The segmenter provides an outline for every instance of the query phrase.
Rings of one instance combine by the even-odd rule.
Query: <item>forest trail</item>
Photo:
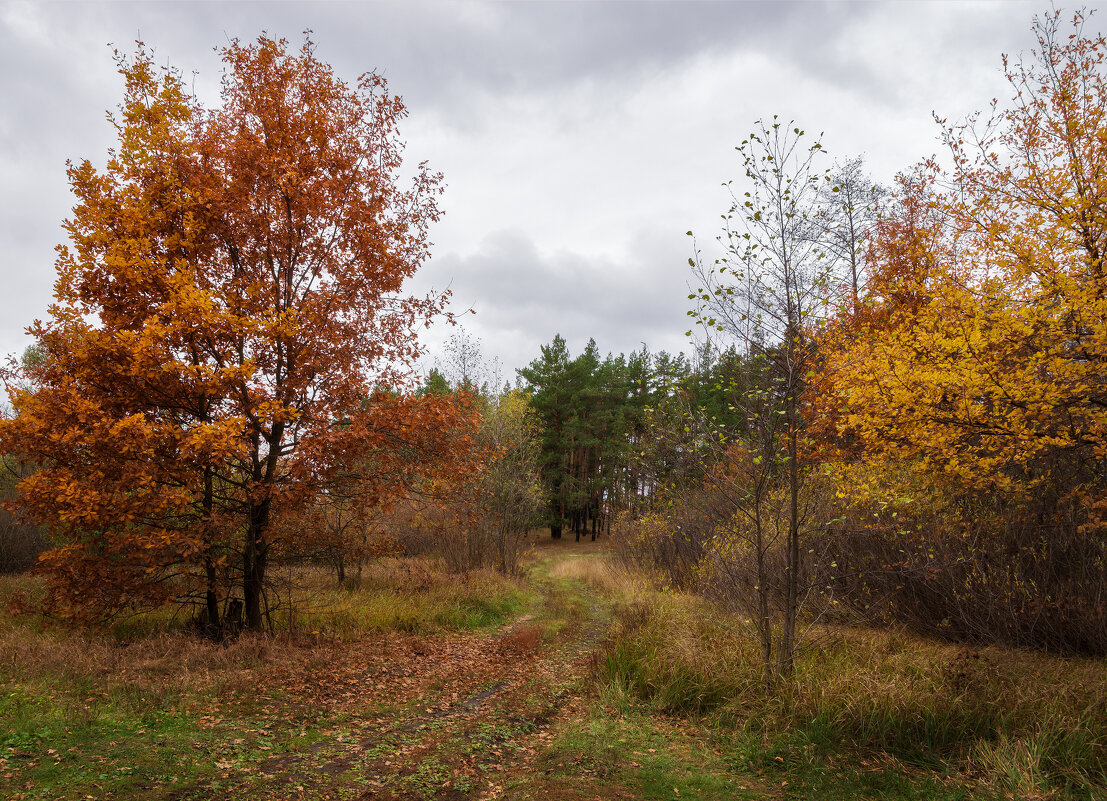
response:
[[[12,626],[8,631],[8,679],[0,678],[0,717],[10,724],[0,756],[0,797],[33,801],[315,801],[396,800],[549,801],[781,799],[780,788],[767,791],[747,761],[737,759],[705,724],[664,713],[629,693],[623,683],[606,676],[608,644],[636,592],[631,580],[610,571],[601,544],[541,539],[527,563],[526,586],[488,585],[488,575],[458,576],[457,596],[434,596],[423,615],[395,618],[419,626],[444,610],[452,621],[471,614],[476,621],[504,620],[505,608],[517,610],[515,618],[496,628],[462,631],[431,626],[415,631],[385,630],[345,639],[306,626],[287,635],[246,636],[220,647],[177,632],[118,644],[59,629],[46,632]],[[413,587],[411,596],[390,595],[400,612],[420,611],[425,588]],[[24,657],[33,660],[30,675],[10,672]],[[369,609],[366,589],[350,609]],[[456,597],[457,610],[444,607],[441,597]],[[502,606],[508,588],[515,603]]]
[[[541,769],[537,762],[553,739],[557,724],[580,710],[590,658],[611,623],[610,603],[573,574],[572,562],[597,558],[596,549],[568,544],[539,548],[528,577],[539,593],[532,610],[496,631],[437,635],[389,634],[360,640],[336,651],[327,665],[314,671],[309,685],[296,688],[298,713],[287,714],[287,725],[303,730],[304,744],[286,745],[282,753],[247,769],[227,761],[215,763],[223,772],[217,780],[182,789],[168,797],[177,800],[209,798],[326,799],[473,799],[525,795],[527,782],[519,779]],[[259,731],[252,735],[276,737],[275,731]],[[290,709],[287,697],[280,706]]]

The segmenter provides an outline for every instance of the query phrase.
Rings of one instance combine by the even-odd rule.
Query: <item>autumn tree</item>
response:
[[[1034,21],[1038,47],[1026,57],[1003,60],[1012,95],[1007,103],[994,103],[989,113],[942,126],[953,164],[949,171],[929,162],[908,175],[876,234],[873,295],[866,313],[870,323],[833,355],[842,426],[861,442],[867,462],[904,465],[952,488],[972,504],[970,512],[947,526],[947,534],[966,538],[954,567],[970,569],[960,587],[945,594],[946,619],[955,618],[960,636],[1001,636],[1009,642],[1102,652],[1107,646],[1107,621],[1101,600],[1106,576],[1104,459],[1107,454],[1107,399],[1102,382],[1107,355],[1107,279],[1104,272],[1107,237],[1107,79],[1107,40],[1084,32],[1085,14],[1076,13],[1067,32],[1058,11]],[[992,593],[995,616],[967,596],[981,587]],[[985,628],[959,614],[966,607],[989,624]]]
[[[526,392],[516,389],[497,394],[477,394],[464,382],[447,391],[459,406],[472,406],[474,414],[460,422],[471,425],[469,430],[442,433],[455,438],[469,453],[464,471],[440,472],[430,480],[418,481],[395,499],[394,508],[382,516],[405,553],[432,552],[443,557],[449,569],[459,572],[490,567],[504,573],[517,573],[529,532],[542,522],[545,494],[539,471],[538,426]]]
[[[338,463],[329,471],[306,503],[292,508],[278,520],[277,535],[282,537],[282,556],[331,564],[340,584],[346,581],[348,568],[354,568],[356,581],[360,581],[365,563],[378,557],[403,553],[404,544],[397,535],[396,520],[413,498],[435,497],[434,486],[462,484],[483,471],[485,448],[481,434],[486,416],[481,404],[470,392],[425,392],[420,387],[415,400],[387,392],[375,399],[376,403],[396,402],[413,407],[419,414],[416,424],[435,428],[405,432],[391,442],[388,448],[374,448]],[[437,531],[439,538],[453,535],[451,531]]]
[[[30,326],[47,355],[29,370],[35,389],[9,388],[16,416],[0,424],[0,450],[31,459],[43,468],[21,483],[20,503],[64,543],[43,557],[56,610],[80,617],[201,593],[212,624],[230,592],[241,598],[250,629],[263,627],[266,566],[279,547],[274,518],[313,497],[334,472],[362,458],[374,461],[374,494],[417,466],[447,469],[450,462],[433,435],[454,413],[449,403],[429,395],[417,401],[399,392],[419,351],[415,329],[443,311],[444,296],[405,296],[402,286],[427,256],[427,227],[437,219],[441,177],[420,163],[406,186],[400,180],[404,147],[396,128],[407,112],[381,76],[369,72],[352,85],[340,80],[307,42],[298,50],[262,34],[252,45],[233,42],[221,51],[225,67],[220,105],[206,109],[177,72],[156,68],[152,53],[140,43],[133,57],[118,57],[126,91],[118,113],[110,116],[119,141],[101,170],[87,160],[69,164],[68,176],[77,202],[66,225],[71,243],[59,249],[54,297],[47,319]]]
[[[807,550],[800,543],[808,535],[809,508],[803,490],[807,467],[800,462],[805,423],[801,402],[815,365],[812,334],[818,321],[827,315],[833,273],[825,252],[819,222],[819,194],[830,178],[816,164],[823,151],[819,141],[809,143],[800,127],[774,119],[762,123],[737,146],[744,174],[744,190],[731,188],[732,202],[721,241],[725,252],[708,265],[700,258],[689,260],[699,287],[689,296],[695,305],[689,313],[710,335],[729,337],[740,347],[749,376],[733,394],[732,403],[747,420],[748,428],[726,451],[723,472],[709,471],[707,481],[731,486],[732,515],[742,519],[742,525],[725,524],[740,541],[731,551],[753,560],[754,621],[762,652],[765,684],[770,689],[793,672],[798,617],[806,590]],[[727,439],[727,431],[719,430],[713,436]]]
[[[544,499],[539,470],[539,455],[537,423],[527,395],[520,390],[512,390],[488,399],[484,406],[479,433],[474,437],[484,453],[480,470],[472,477],[471,495],[473,504],[479,512],[472,535],[491,547],[488,561],[500,571],[506,573],[517,572],[527,534],[539,523]]]
[[[984,120],[976,118],[944,128],[955,169],[945,176],[932,165],[919,170],[891,209],[877,242],[878,295],[872,300],[882,335],[864,339],[841,365],[850,375],[848,405],[856,412],[850,421],[866,431],[874,448],[886,443],[902,452],[921,455],[971,485],[992,490],[1033,486],[1050,478],[1032,465],[1065,452],[1090,469],[1098,459],[1103,437],[1101,415],[1103,259],[1107,232],[1107,184],[1101,175],[1107,126],[1107,81],[1103,73],[1104,39],[1079,35],[1063,42],[1057,15],[1037,22],[1039,48],[1032,58],[1007,65],[1013,103]]]

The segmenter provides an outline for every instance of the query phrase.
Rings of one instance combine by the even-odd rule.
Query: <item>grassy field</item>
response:
[[[223,646],[197,638],[169,614],[140,617],[97,631],[75,631],[32,614],[0,614],[0,797],[16,799],[403,798],[698,799],[1107,799],[1107,664],[989,648],[979,650],[923,640],[901,632],[849,629],[829,633],[819,647],[803,653],[793,686],[766,698],[751,647],[729,620],[693,597],[652,591],[642,579],[612,568],[596,545],[540,541],[523,580],[482,573],[451,577],[430,563],[389,560],[372,567],[359,585],[338,589],[328,575],[307,570],[286,578],[272,636],[245,635]],[[39,587],[27,576],[0,580],[0,609],[15,594],[33,600]]]
[[[485,572],[452,577],[424,564],[390,560],[374,567],[359,585],[343,590],[322,572],[304,571],[284,583],[294,602],[277,611],[274,636],[244,635],[225,645],[202,640],[167,614],[140,616],[100,630],[77,631],[32,614],[0,616],[0,798],[172,798],[171,789],[209,781],[212,798],[218,793],[221,766],[249,766],[339,732],[349,715],[340,699],[356,697],[356,686],[325,687],[327,680],[346,681],[334,671],[348,649],[373,648],[384,658],[395,652],[388,635],[435,637],[456,632],[488,630],[516,616],[534,600],[526,584]],[[33,578],[8,576],[0,586],[0,602],[17,593],[32,600],[40,590]],[[320,691],[329,699],[317,704]]]

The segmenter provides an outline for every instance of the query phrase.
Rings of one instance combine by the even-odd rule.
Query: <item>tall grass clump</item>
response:
[[[760,682],[760,673],[749,669],[749,657],[756,658],[746,641],[726,641],[727,645],[739,644],[737,649],[724,647],[702,603],[691,598],[660,595],[649,602],[639,601],[625,608],[598,663],[599,676],[629,694],[667,713],[700,715],[717,711],[737,699],[753,692],[750,682]]]
[[[649,583],[640,571],[628,569],[626,565],[607,557],[608,552],[597,553],[594,549],[583,554],[557,561],[548,573],[550,579],[580,581],[607,597],[621,603],[626,603],[639,596],[648,589]]]

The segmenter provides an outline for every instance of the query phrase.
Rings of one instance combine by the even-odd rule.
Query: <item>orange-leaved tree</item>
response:
[[[528,396],[520,390],[512,390],[496,396],[476,397],[483,409],[479,429],[474,435],[473,470],[427,489],[422,498],[410,498],[414,527],[433,532],[449,567],[459,571],[490,566],[504,573],[518,572],[527,534],[540,523],[542,490],[538,462],[538,429]],[[463,384],[453,393],[463,401],[472,394]]]
[[[242,602],[248,628],[263,626],[266,567],[275,542],[274,516],[314,497],[335,472],[365,460],[390,469],[374,469],[372,494],[384,497],[386,484],[408,479],[412,467],[449,469],[451,456],[430,435],[458,410],[442,398],[417,399],[381,389],[401,387],[419,350],[416,329],[444,311],[445,296],[408,297],[401,288],[428,255],[427,228],[437,217],[441,176],[420,163],[410,184],[400,182],[403,148],[396,126],[407,112],[380,76],[369,73],[352,86],[339,79],[306,42],[298,51],[263,34],[252,44],[233,43],[222,51],[225,68],[220,105],[208,109],[188,91],[179,73],[154,67],[152,54],[140,43],[133,57],[117,57],[127,87],[118,113],[111,116],[119,141],[102,170],[85,161],[69,164],[69,179],[77,201],[66,227],[72,244],[59,248],[55,297],[47,319],[30,326],[46,356],[9,390],[16,415],[0,425],[0,448],[42,466],[21,488],[22,507],[51,526],[59,545],[42,559],[57,612],[85,618],[190,595],[202,597],[212,624],[229,593]]]

